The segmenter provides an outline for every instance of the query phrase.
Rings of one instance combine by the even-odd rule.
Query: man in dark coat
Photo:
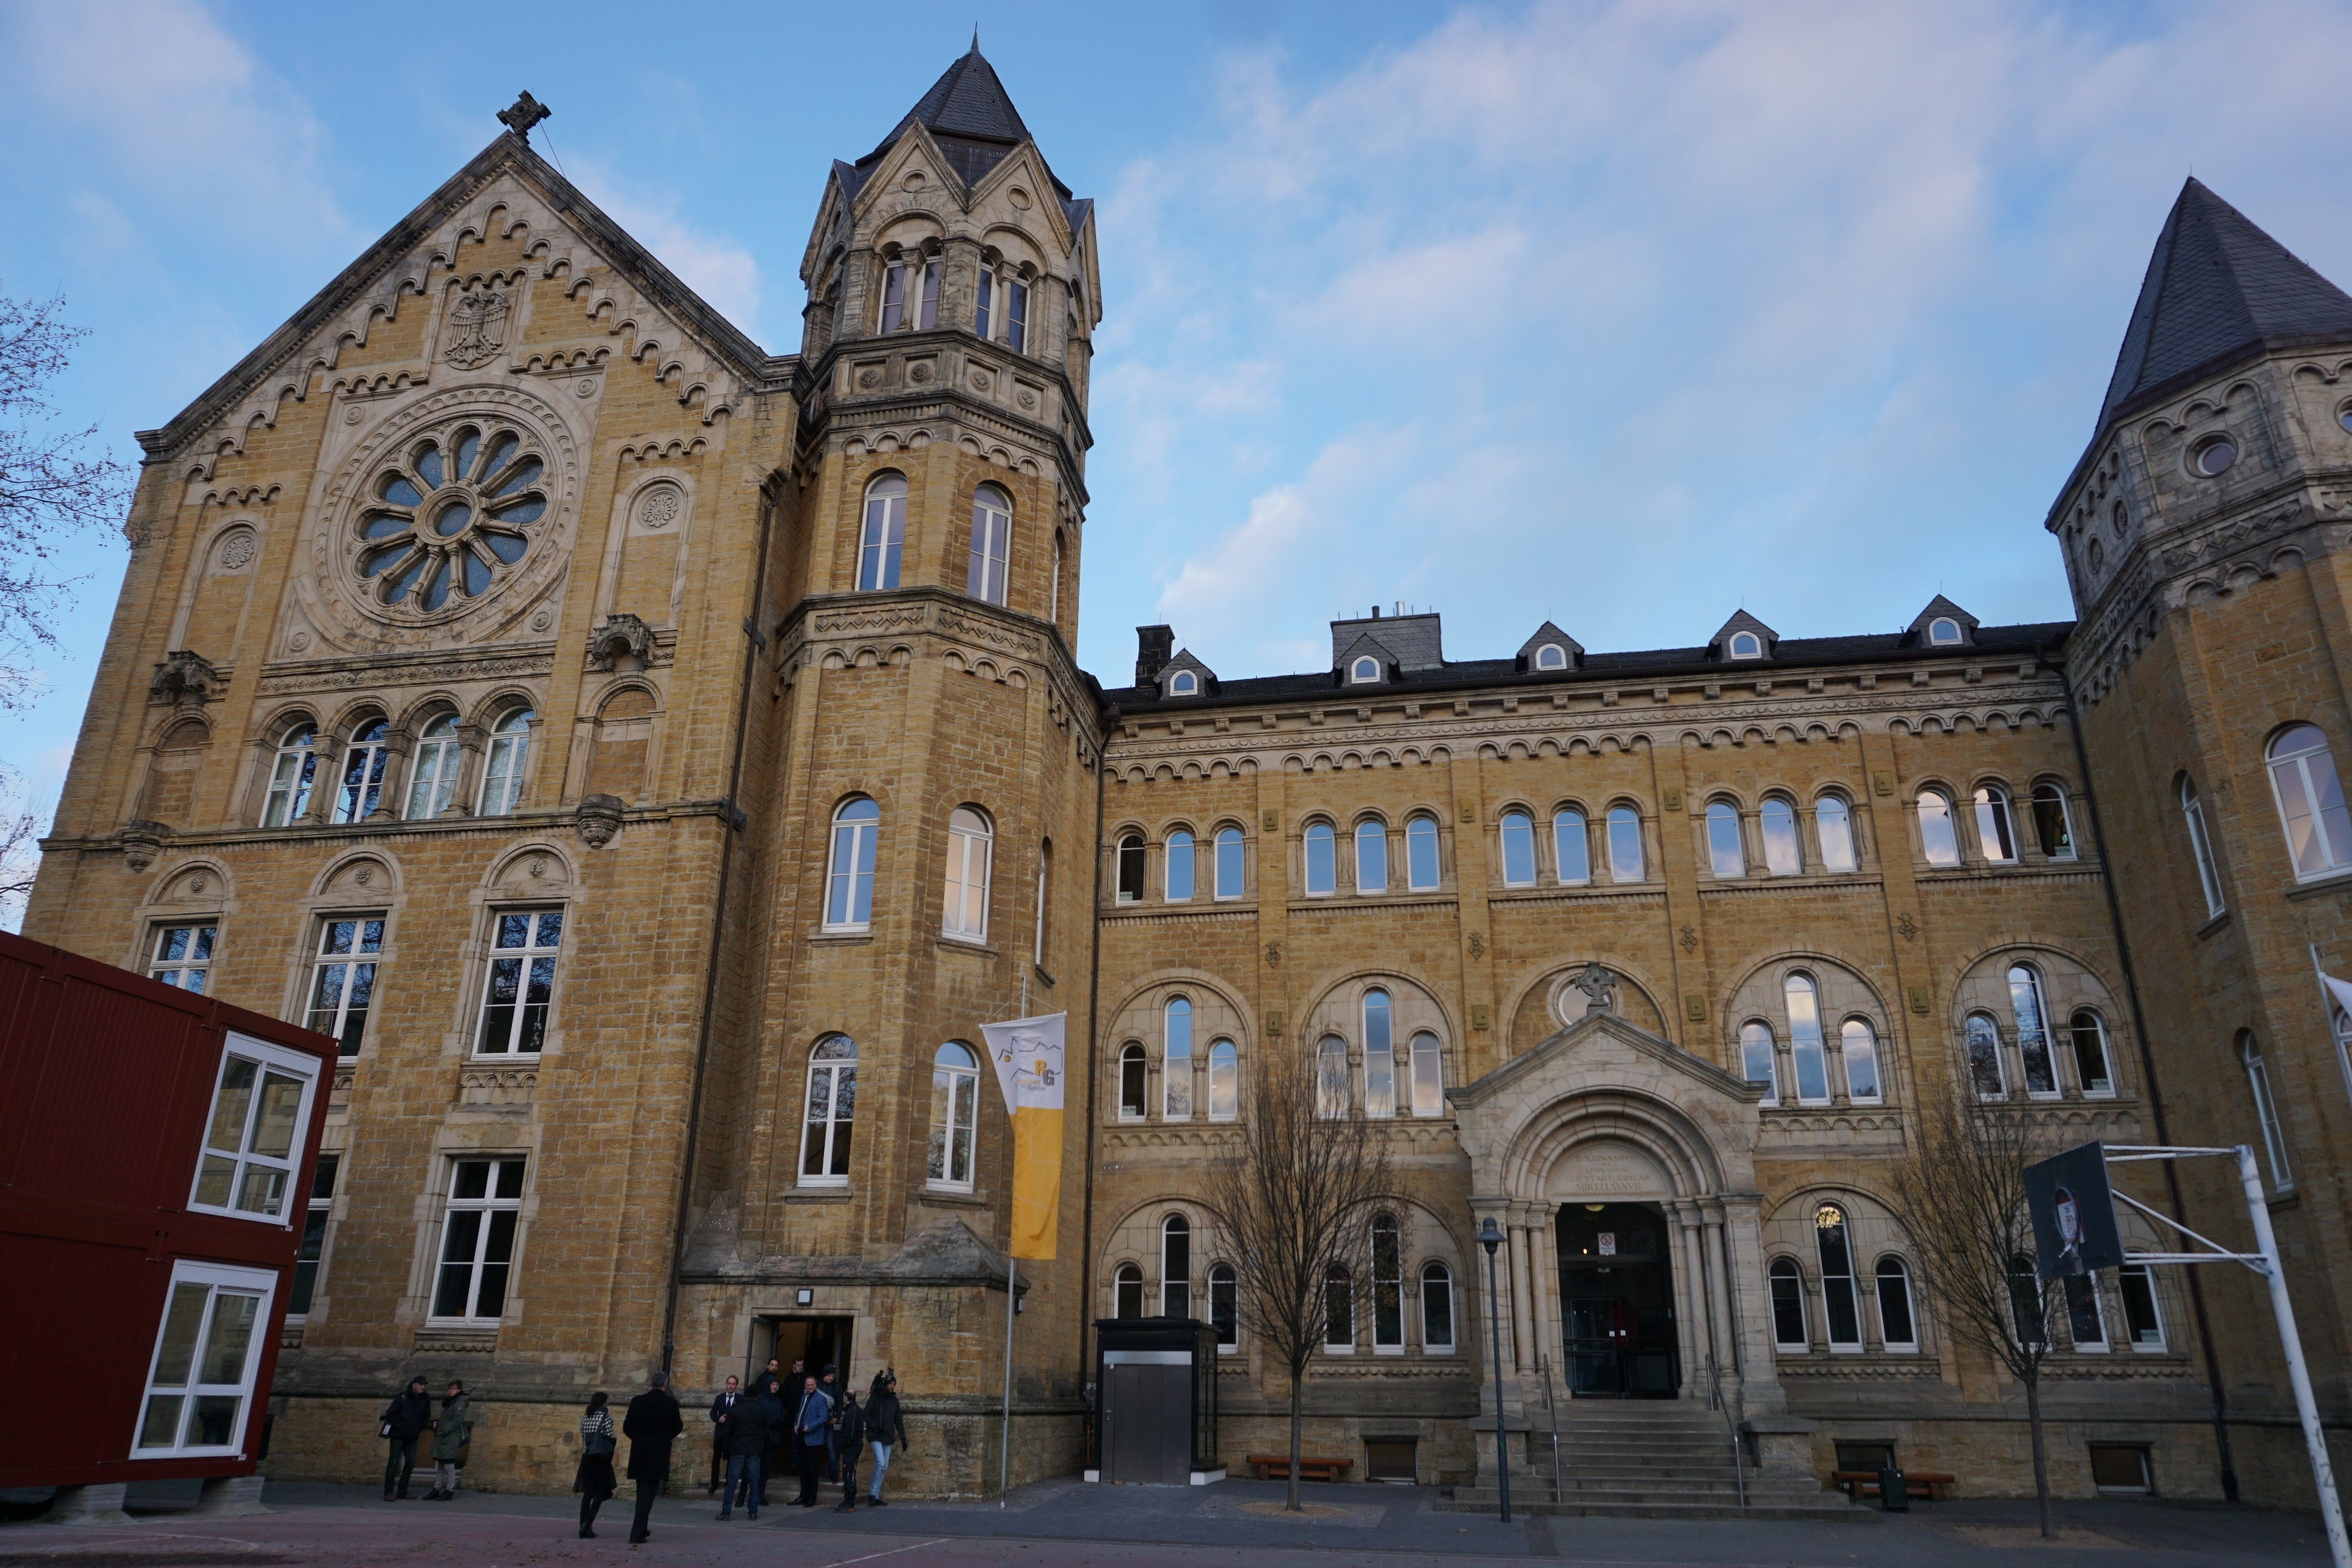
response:
[[[895,1373],[887,1368],[877,1375],[866,1410],[866,1436],[871,1447],[875,1468],[869,1490],[869,1503],[875,1507],[886,1506],[882,1492],[885,1476],[896,1450],[904,1451],[908,1441]]]
[[[656,1370],[649,1375],[649,1390],[631,1400],[622,1431],[633,1443],[626,1475],[636,1483],[635,1507],[630,1540],[633,1545],[648,1540],[650,1512],[669,1471],[673,1441],[684,1429],[678,1403],[667,1391],[667,1372]]]
[[[827,1401],[831,1422],[836,1426],[842,1410],[841,1389],[837,1369],[834,1364],[827,1364],[823,1371],[817,1386]],[[835,1449],[829,1435],[824,1456],[824,1479],[828,1481],[837,1479],[837,1463]]]
[[[731,1375],[727,1378],[723,1391],[714,1397],[709,1415],[712,1426],[712,1458],[709,1485],[706,1489],[706,1497],[716,1493],[725,1472],[729,1450],[730,1421],[742,1396],[739,1391],[739,1380]]]
[[[776,1402],[762,1395],[739,1401],[726,1425],[728,1457],[719,1519],[728,1520],[740,1490],[751,1520],[758,1519],[764,1481],[765,1458],[771,1444]]]
[[[779,1372],[779,1358],[771,1355],[764,1371],[755,1375],[750,1393],[772,1402],[770,1435],[771,1447],[763,1463],[761,1486],[756,1495],[759,1507],[768,1505],[764,1491],[765,1479],[792,1467],[793,1460],[791,1440],[803,1380],[803,1362],[795,1357],[788,1374]]]
[[[834,1439],[844,1497],[835,1511],[855,1511],[857,1486],[857,1467],[867,1431],[866,1417],[857,1405],[856,1392],[844,1390],[834,1416]]]
[[[409,1486],[415,1460],[415,1447],[419,1436],[432,1425],[431,1403],[424,1376],[413,1377],[405,1390],[394,1395],[380,1416],[380,1430],[390,1445],[383,1483],[383,1500],[410,1500]]]

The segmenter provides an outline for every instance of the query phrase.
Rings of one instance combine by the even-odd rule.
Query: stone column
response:
[[[1709,1205],[1704,1219],[1709,1272],[1711,1319],[1717,1329],[1715,1338],[1727,1395],[1740,1389],[1745,1368],[1739,1353],[1738,1335],[1731,1313],[1723,1215],[1719,1205]]]
[[[1664,1205],[1668,1219],[1668,1263],[1675,1283],[1674,1294],[1680,1381],[1679,1398],[1704,1397],[1710,1349],[1704,1308],[1703,1277],[1688,1265],[1696,1257],[1693,1227],[1686,1205],[1678,1201]]]
[[[1785,1409],[1785,1395],[1778,1380],[1766,1312],[1749,1313],[1744,1321],[1737,1315],[1736,1304],[1743,1281],[1759,1281],[1764,1279],[1759,1197],[1749,1193],[1727,1198],[1723,1205],[1724,1221],[1721,1244],[1725,1249],[1725,1293],[1731,1305],[1727,1313],[1739,1361],[1743,1405],[1748,1415],[1777,1414]]]
[[[1538,1308],[1536,1328],[1537,1348],[1543,1373],[1555,1398],[1564,1394],[1561,1362],[1564,1340],[1562,1329],[1555,1205],[1538,1205],[1538,1220],[1533,1230],[1536,1244],[1534,1257],[1537,1277],[1534,1294]]]
[[[1507,1361],[1520,1384],[1524,1384],[1531,1370],[1530,1352],[1532,1338],[1528,1318],[1531,1283],[1528,1266],[1529,1237],[1519,1215],[1515,1212],[1507,1228],[1511,1303],[1509,1328],[1513,1342]]]
[[[461,721],[457,727],[458,752],[457,777],[448,804],[439,815],[447,817],[459,817],[471,815],[478,799],[484,778],[488,733],[480,725]]]

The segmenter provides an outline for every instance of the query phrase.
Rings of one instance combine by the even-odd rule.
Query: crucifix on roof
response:
[[[497,119],[527,143],[530,130],[551,115],[551,110],[539,101],[527,90],[522,90],[512,106],[498,113]]]

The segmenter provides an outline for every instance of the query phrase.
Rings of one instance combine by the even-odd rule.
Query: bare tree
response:
[[[39,838],[45,829],[44,814],[31,808],[23,776],[0,764],[0,930],[19,930],[26,904],[32,889],[40,861]]]
[[[70,349],[88,331],[67,325],[60,318],[63,298],[30,303],[0,295],[0,710],[28,706],[38,686],[18,661],[33,646],[57,646],[57,616],[68,606],[74,579],[53,576],[48,563],[67,535],[105,531],[121,521],[131,494],[127,466],[103,455],[84,456],[98,426],[66,432],[46,428],[58,411],[47,401],[46,385],[67,368]]]
[[[1353,1110],[1344,1077],[1318,1085],[1314,1058],[1268,1052],[1272,1059],[1254,1078],[1226,1156],[1210,1168],[1207,1194],[1236,1258],[1238,1321],[1288,1373],[1290,1392],[1288,1510],[1301,1510],[1299,1469],[1304,1384],[1314,1352],[1324,1343],[1327,1306],[1336,1270],[1345,1270],[1351,1288],[1370,1261],[1370,1237],[1375,1203],[1388,1191],[1390,1173],[1386,1142],[1371,1123]]]
[[[2028,1115],[2010,1107],[1955,1095],[1921,1109],[1916,1137],[1894,1173],[1894,1209],[1910,1239],[1921,1280],[1954,1337],[1982,1351],[2022,1385],[2026,1397],[2042,1534],[2054,1536],[2040,1387],[2041,1371],[2053,1345],[2053,1305],[2064,1293],[2042,1288],[2035,1272],[2035,1247],[2026,1200],[2025,1168],[2057,1150]]]

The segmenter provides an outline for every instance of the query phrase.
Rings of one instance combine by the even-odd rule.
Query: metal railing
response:
[[[1552,1500],[1557,1506],[1564,1500],[1560,1451],[1560,1436],[1556,1405],[1547,1356],[1539,1355],[1539,1376],[1543,1384],[1550,1431],[1552,1481]]]
[[[1723,1413],[1735,1472],[1738,1506],[1744,1510],[1746,1504],[1744,1456],[1739,1439],[1737,1422],[1729,1402],[1722,1395],[1720,1370],[1710,1353],[1706,1360],[1709,1382],[1709,1405]]]

